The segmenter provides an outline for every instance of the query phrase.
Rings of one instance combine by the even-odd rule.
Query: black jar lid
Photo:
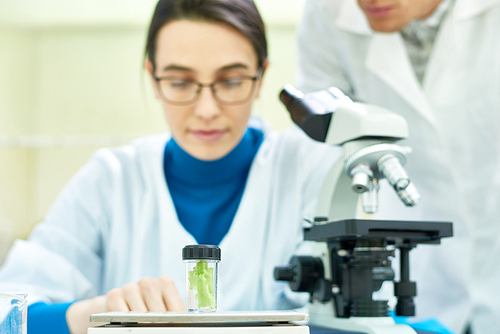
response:
[[[214,260],[221,261],[221,250],[218,246],[212,245],[186,245],[182,250],[182,260],[202,260],[200,259],[209,260]]]

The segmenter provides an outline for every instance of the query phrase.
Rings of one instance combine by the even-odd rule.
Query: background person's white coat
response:
[[[417,316],[422,317],[437,317],[448,326],[460,334],[471,321],[473,334],[500,334],[500,0],[457,0],[443,21],[428,62],[422,86],[417,80],[400,33],[373,33],[355,0],[310,0],[306,6],[304,20],[299,30],[299,62],[298,85],[307,92],[335,86],[363,101],[383,106],[405,117],[409,124],[410,138],[401,143],[413,147],[406,169],[422,195],[422,202],[415,208],[405,208],[388,187],[381,197],[379,218],[439,220],[452,221],[454,225],[454,237],[443,241],[441,246],[420,246],[413,252],[411,278],[417,281]]]

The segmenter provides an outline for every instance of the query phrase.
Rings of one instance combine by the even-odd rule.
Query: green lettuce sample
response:
[[[216,305],[215,294],[213,290],[214,282],[214,268],[209,268],[208,263],[204,260],[200,260],[188,274],[188,278],[191,290],[194,290],[196,293],[195,297],[198,302],[198,308],[206,308],[215,309]]]

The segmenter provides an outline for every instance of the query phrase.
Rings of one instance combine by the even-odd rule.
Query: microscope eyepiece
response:
[[[281,101],[287,108],[294,123],[298,125],[307,135],[313,139],[321,142],[325,142],[332,115],[341,103],[348,99],[341,91],[335,88],[332,88],[312,93],[305,94],[288,83],[280,93],[279,97]]]
[[[290,109],[290,105],[292,101],[301,99],[304,97],[304,93],[293,86],[287,83],[280,93],[279,97],[281,101],[286,107],[289,111]]]

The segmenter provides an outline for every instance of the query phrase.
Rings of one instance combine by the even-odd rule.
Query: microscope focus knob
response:
[[[290,287],[292,291],[301,292],[308,292],[312,294],[314,292],[316,283],[318,279],[322,279],[324,275],[324,271],[321,258],[309,256],[295,256],[291,258],[288,266],[279,267],[275,267],[274,276],[276,280],[287,281],[290,283]]]
[[[293,269],[289,266],[286,266],[282,267],[275,267],[274,276],[275,280],[282,281],[292,281],[294,278],[295,274]]]

